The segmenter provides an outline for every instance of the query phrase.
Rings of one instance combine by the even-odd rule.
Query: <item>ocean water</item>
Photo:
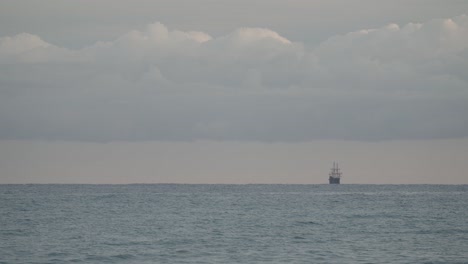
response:
[[[0,185],[0,263],[468,263],[468,186],[415,185],[186,185],[156,184],[152,185]]]

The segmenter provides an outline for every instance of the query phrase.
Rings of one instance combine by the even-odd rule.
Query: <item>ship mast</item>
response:
[[[341,174],[338,163],[334,161],[333,166],[331,170],[330,175],[331,176],[335,178],[338,178],[342,175]]]

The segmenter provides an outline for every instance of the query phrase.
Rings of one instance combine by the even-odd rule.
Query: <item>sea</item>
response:
[[[154,184],[136,184],[132,185],[0,185],[0,263],[468,263],[468,185],[214,185]]]

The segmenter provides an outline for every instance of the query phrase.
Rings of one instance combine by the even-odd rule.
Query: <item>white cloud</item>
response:
[[[277,33],[268,29],[260,28],[240,28],[235,31],[228,36],[230,41],[241,46],[255,45],[256,42],[264,40],[268,40],[281,43],[282,44],[292,44],[289,40],[281,36]]]
[[[37,36],[31,34],[23,33],[17,35],[13,37],[4,37],[0,38],[0,51],[3,56],[8,55],[16,55],[30,51],[34,49],[41,48],[46,48],[52,45],[44,41]]]
[[[310,46],[289,40],[270,29],[258,28],[240,28],[227,35],[214,37],[202,32],[170,30],[161,23],[150,24],[142,31],[131,31],[112,41],[100,42],[85,48],[74,50],[47,43],[38,36],[25,33],[10,37],[0,38],[0,138],[37,138],[87,140],[189,140],[194,139],[269,140],[290,141],[330,138],[363,140],[462,137],[468,135],[468,17],[464,15],[448,19],[438,19],[419,24],[402,25],[390,24],[381,28],[361,30],[332,37],[316,46]]]

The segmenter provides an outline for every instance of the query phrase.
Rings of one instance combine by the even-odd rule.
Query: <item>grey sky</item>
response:
[[[0,36],[12,35],[24,32],[35,34],[56,45],[76,48],[93,44],[98,40],[111,40],[131,30],[143,28],[147,24],[159,21],[171,28],[187,31],[192,30],[201,30],[215,36],[223,35],[240,27],[262,27],[269,28],[294,41],[317,43],[337,34],[342,34],[364,28],[374,28],[391,23],[404,24],[412,22],[421,22],[437,18],[446,18],[468,13],[468,3],[463,0],[396,0],[392,1],[372,0],[295,0],[291,1],[275,0],[176,0],[136,0],[132,1],[116,0],[79,1],[69,0],[2,0],[0,12]]]
[[[232,183],[237,184],[260,183],[303,184],[326,184],[328,179],[328,172],[334,160],[339,161],[343,172],[342,183],[349,184],[467,184],[467,172],[466,151],[468,147],[468,139],[460,140],[360,142],[344,141],[316,141],[296,143],[235,142],[231,141],[221,142],[206,141],[188,142],[125,142],[95,143],[51,141],[0,141],[0,153],[1,183],[114,183],[118,184],[139,183]]]
[[[135,155],[148,163],[133,163],[128,156],[112,156],[112,146],[126,146],[136,152],[145,151],[145,143],[154,147],[154,158],[189,167],[184,171],[165,165],[159,174],[169,178],[151,178],[148,182],[194,182],[286,182],[307,183],[306,171],[321,170],[319,163],[330,162],[331,156],[322,155],[329,148],[350,153],[341,157],[350,161],[347,168],[359,168],[365,160],[381,154],[384,161],[379,168],[387,170],[397,178],[377,180],[373,183],[401,183],[415,168],[404,163],[412,159],[418,165],[430,165],[424,151],[445,150],[435,156],[441,161],[438,166],[458,175],[447,179],[437,177],[430,166],[422,183],[468,183],[459,176],[466,168],[457,158],[468,158],[453,142],[466,146],[468,131],[468,1],[281,1],[277,0],[123,1],[49,1],[0,1],[0,140],[2,161],[0,182],[27,182],[133,182],[128,179],[109,179],[117,170],[109,165],[117,162],[129,167],[141,166],[139,172],[149,174],[153,158]],[[170,151],[182,147],[192,154],[203,144],[207,149],[197,162],[207,165],[206,158],[223,157],[212,162],[232,166],[232,159],[240,159],[238,166],[218,180],[212,177],[224,171],[213,169],[209,174],[204,167],[190,167],[193,161],[176,155],[167,160],[161,157],[161,148]],[[93,163],[79,163],[80,154],[69,161],[50,154],[51,148],[63,153],[86,153],[95,149],[106,153],[102,178],[82,181],[75,177],[97,169]],[[297,170],[285,164],[284,170],[264,167],[269,162],[282,165],[299,159]],[[246,160],[241,158],[256,150],[266,159]],[[281,180],[281,172],[287,175],[287,168],[294,170],[297,176]],[[189,174],[206,173],[206,177],[186,178],[176,174]],[[252,179],[231,180],[234,174],[251,175]],[[368,181],[365,174],[353,176],[355,183]],[[267,155],[270,151],[290,153],[289,157]],[[44,176],[36,181],[29,177],[35,170]],[[220,155],[235,148],[240,155]],[[57,170],[51,170],[55,160],[61,160]],[[26,155],[35,150],[45,155]],[[315,156],[311,165],[304,161]],[[419,182],[416,176],[407,183]],[[73,176],[63,176],[68,169]],[[379,147],[366,147],[377,142]]]

